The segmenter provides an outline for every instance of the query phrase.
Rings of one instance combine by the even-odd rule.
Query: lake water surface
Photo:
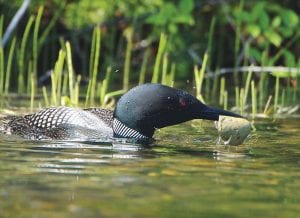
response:
[[[35,142],[1,137],[0,148],[0,217],[43,217],[63,218],[71,217],[193,217],[299,217],[300,211],[300,118],[294,118],[273,120],[269,119],[256,120],[255,124],[256,130],[245,144],[237,147],[233,146],[215,145],[218,137],[212,122],[190,122],[161,130],[156,135],[157,141],[150,147],[128,144],[105,142]]]

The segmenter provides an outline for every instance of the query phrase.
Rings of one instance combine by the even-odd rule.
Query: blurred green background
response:
[[[98,68],[100,79],[104,77],[107,67],[112,67],[112,84],[117,86],[121,83],[128,41],[132,42],[130,70],[130,83],[137,83],[139,76],[141,65],[147,51],[146,81],[150,81],[158,48],[160,33],[166,33],[167,39],[166,52],[170,63],[176,63],[175,81],[185,81],[193,79],[193,71],[194,65],[202,65],[203,54],[207,51],[209,56],[207,71],[214,71],[221,68],[256,65],[263,66],[277,66],[298,67],[300,48],[299,39],[300,33],[299,22],[300,2],[291,0],[280,1],[272,0],[268,1],[256,0],[251,1],[233,0],[125,0],[32,0],[28,9],[4,48],[4,54],[8,54],[12,38],[16,36],[16,48],[20,48],[24,31],[30,17],[38,15],[38,10],[42,5],[43,9],[38,35],[43,36],[39,43],[37,56],[38,60],[37,73],[40,77],[53,68],[58,56],[58,52],[66,40],[71,41],[74,70],[76,74],[82,75],[82,81],[88,80],[89,74],[89,62],[93,29],[97,25],[101,30],[101,44],[100,61]],[[24,1],[18,0],[12,1],[0,0],[0,13],[3,19],[3,34],[18,9]],[[24,70],[33,58],[31,35],[35,33],[32,29],[29,34],[24,60]],[[12,77],[18,76],[18,54],[12,59]],[[12,89],[18,85],[13,82]],[[48,81],[41,80],[41,84]]]
[[[289,40],[299,34],[299,19],[300,1],[245,1],[242,10],[240,7],[241,1],[201,0],[180,0],[176,1],[160,0],[130,0],[126,1],[118,0],[78,0],[73,1],[51,0],[33,0],[30,5],[30,9],[17,27],[17,37],[21,37],[29,15],[36,14],[39,6],[44,5],[44,11],[40,28],[46,28],[53,16],[59,11],[59,16],[41,50],[47,50],[46,54],[40,51],[41,55],[47,54],[46,62],[39,69],[40,74],[53,67],[59,47],[59,38],[62,37],[71,41],[74,49],[76,71],[85,72],[87,54],[93,27],[98,24],[102,29],[102,49],[101,59],[103,65],[109,65],[118,68],[124,62],[120,60],[124,54],[125,39],[124,34],[126,28],[130,27],[134,28],[133,70],[140,64],[141,54],[144,48],[149,44],[155,54],[160,32],[166,32],[169,38],[167,49],[172,60],[178,63],[177,77],[182,78],[188,78],[192,76],[193,63],[201,63],[201,56],[207,48],[210,25],[214,17],[216,19],[215,28],[212,40],[211,55],[212,68],[218,67],[235,66],[236,28],[241,28],[240,33],[244,43],[250,43],[242,62],[261,63],[263,53],[267,48],[269,57],[276,54],[277,50],[288,44]],[[272,65],[294,65],[297,61],[300,47],[298,43],[293,43],[284,49],[284,54]],[[22,3],[21,0],[10,1],[0,0],[0,12],[4,17],[4,27],[6,27]]]

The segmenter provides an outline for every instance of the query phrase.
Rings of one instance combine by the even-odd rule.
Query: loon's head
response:
[[[220,115],[237,117],[241,117],[240,115],[220,109],[209,107],[204,104],[193,96],[184,91],[159,84],[145,84],[136,87],[130,90],[120,98],[114,112],[114,121],[113,125],[114,137],[135,138],[152,138],[155,130],[156,129],[177,124],[194,119],[218,120]]]

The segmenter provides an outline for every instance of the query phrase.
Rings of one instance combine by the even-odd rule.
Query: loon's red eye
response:
[[[179,104],[181,108],[186,108],[188,105],[188,103],[185,99],[181,98],[179,100]]]

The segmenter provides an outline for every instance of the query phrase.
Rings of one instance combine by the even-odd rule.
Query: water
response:
[[[265,119],[256,121],[256,131],[250,140],[243,145],[237,147],[216,145],[217,135],[212,122],[190,122],[172,127],[166,128],[156,134],[157,141],[150,147],[118,143],[100,142],[34,142],[1,138],[0,145],[0,217],[56,217],[219,217],[298,217],[300,212],[300,118],[291,118],[274,121]]]

